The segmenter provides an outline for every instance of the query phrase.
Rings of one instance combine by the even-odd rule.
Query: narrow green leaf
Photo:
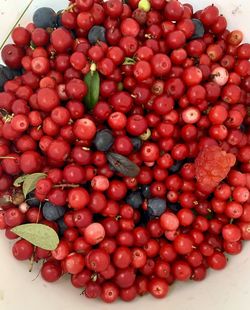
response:
[[[136,62],[133,58],[127,57],[126,57],[123,63],[123,65],[134,65]]]
[[[21,185],[24,181],[27,176],[28,175],[24,175],[19,177],[14,181],[13,185],[16,187],[22,186]]]
[[[25,224],[18,226],[17,226],[10,230],[22,238],[28,241],[35,246],[37,246],[45,250],[49,250],[51,251],[57,248],[57,247],[59,243],[59,238],[55,230],[48,226],[41,224],[36,224],[32,223],[34,224]]]
[[[44,173],[33,173],[35,174],[26,175],[26,176],[23,183],[23,193],[26,198],[27,194],[34,190],[38,181],[41,179],[46,177],[46,174]]]
[[[100,77],[98,72],[96,71],[91,71],[85,76],[84,80],[87,85],[88,89],[87,95],[85,96],[84,101],[88,109],[92,109],[98,101],[99,97],[100,85]]]
[[[135,177],[140,173],[140,168],[133,162],[126,157],[122,155],[116,153],[110,152],[108,152],[106,156],[109,163],[114,170],[125,176],[132,177],[134,178]]]

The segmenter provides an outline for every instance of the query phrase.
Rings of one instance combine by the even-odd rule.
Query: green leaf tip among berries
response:
[[[15,187],[19,187],[22,183],[22,188],[24,196],[26,197],[28,193],[29,193],[36,188],[36,185],[39,180],[46,177],[46,174],[44,173],[32,173],[34,174],[29,174],[21,176],[16,179],[13,184]]]
[[[123,63],[123,65],[133,65],[137,62],[132,58],[128,57],[125,57],[125,59]]]
[[[49,250],[51,251],[56,249],[59,243],[59,238],[55,230],[50,227],[46,225],[40,224],[24,224],[15,227],[11,229],[11,231],[22,238],[26,240],[35,246],[39,247],[45,250]]]
[[[85,76],[84,80],[87,85],[88,89],[87,94],[84,99],[84,101],[88,109],[93,109],[96,103],[98,102],[100,89],[100,78],[99,74],[96,70],[96,65],[94,64],[92,64],[90,69],[91,69],[89,73]]]

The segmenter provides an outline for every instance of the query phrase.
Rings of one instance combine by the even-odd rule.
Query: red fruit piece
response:
[[[228,174],[232,166],[234,166],[236,159],[235,155],[228,153],[224,152],[219,146],[213,145],[205,148],[199,153],[195,161],[195,165],[196,177],[198,184],[202,190],[208,193],[212,191]]]

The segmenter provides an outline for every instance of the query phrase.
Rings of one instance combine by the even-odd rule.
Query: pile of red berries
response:
[[[45,260],[40,273],[45,281],[54,282],[66,273],[71,274],[72,285],[83,290],[88,298],[99,298],[108,303],[120,298],[126,302],[148,292],[157,298],[165,297],[171,284],[176,281],[204,280],[208,268],[219,270],[227,266],[227,254],[234,255],[242,252],[242,240],[250,240],[250,114],[250,44],[242,43],[243,35],[239,30],[229,32],[225,18],[213,4],[195,13],[191,5],[174,0],[129,0],[124,3],[120,0],[72,0],[68,8],[57,15],[50,9],[44,7],[29,26],[15,28],[12,33],[13,44],[6,45],[2,51],[2,59],[10,70],[23,70],[18,75],[5,81],[0,97],[0,229],[5,230],[6,237],[13,240],[19,237],[10,229],[25,223],[39,223],[50,226],[58,233],[61,242],[53,252],[35,246],[20,237],[13,246],[13,255],[19,260]],[[25,197],[21,189],[13,185],[18,176],[44,173],[45,177],[39,179],[34,190]]]

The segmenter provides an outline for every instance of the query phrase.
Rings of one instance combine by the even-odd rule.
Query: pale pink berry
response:
[[[218,67],[216,68],[212,71],[212,73],[213,81],[218,84],[218,85],[223,86],[228,82],[229,76],[228,71],[223,67]]]
[[[86,228],[84,231],[84,237],[86,242],[92,245],[98,244],[99,243],[104,239],[105,235],[105,231],[103,226],[99,223],[93,223],[86,227]]]
[[[100,191],[104,191],[108,189],[109,187],[109,182],[108,178],[104,176],[98,175],[99,176],[96,176],[92,179],[91,184],[91,185],[94,190]]]
[[[182,118],[185,123],[189,124],[193,124],[198,122],[200,118],[201,115],[199,109],[195,107],[188,107],[190,108],[186,108],[182,113]]]
[[[24,202],[19,205],[19,209],[22,213],[26,213],[29,209],[29,205],[25,202]]]

